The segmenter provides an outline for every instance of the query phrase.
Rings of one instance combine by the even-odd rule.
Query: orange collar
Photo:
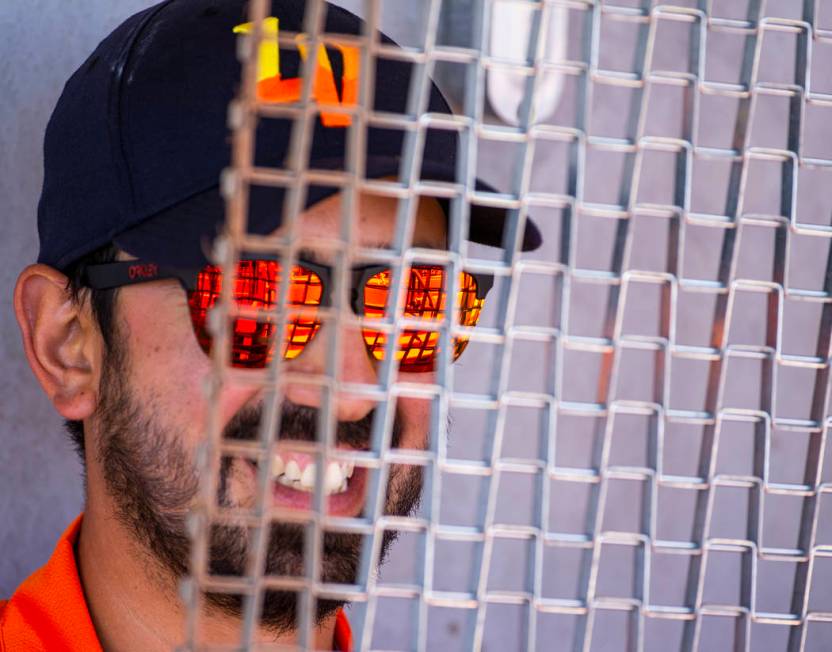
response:
[[[49,561],[22,583],[8,602],[0,601],[0,651],[15,652],[19,651],[36,652],[56,651],[103,652],[88,611],[77,568],[74,550],[83,514],[80,514],[67,528],[60,538]],[[339,610],[336,621],[334,643],[335,649],[345,652],[353,652],[351,627],[343,611]]]
[[[10,652],[20,650],[88,650],[92,652],[101,652],[101,648],[88,611],[76,565],[74,546],[80,528],[81,514],[68,527],[59,540],[49,561],[21,584],[4,608],[0,607],[0,648]]]

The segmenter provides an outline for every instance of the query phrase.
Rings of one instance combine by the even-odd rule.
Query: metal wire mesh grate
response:
[[[408,116],[372,112],[372,73],[360,76],[356,106],[331,110],[352,117],[348,167],[342,172],[307,169],[311,123],[319,117],[310,79],[313,56],[306,59],[300,103],[275,106],[257,102],[257,55],[267,17],[279,12],[279,1],[251,0],[252,31],[241,38],[244,83],[231,111],[235,160],[223,183],[229,203],[228,232],[216,256],[230,270],[244,250],[278,253],[286,270],[299,257],[295,221],[308,183],[342,186],[346,198],[338,237],[323,243],[337,263],[335,304],[321,311],[329,352],[323,377],[284,373],[280,358],[254,379],[228,368],[230,301],[227,286],[214,314],[215,399],[229,379],[263,384],[267,409],[261,439],[253,449],[222,440],[218,406],[202,454],[202,502],[191,521],[194,538],[192,576],[182,592],[191,608],[185,649],[199,649],[199,602],[205,590],[247,595],[242,646],[251,646],[264,591],[277,587],[300,592],[300,647],[311,645],[315,599],[346,598],[359,649],[703,650],[824,650],[832,646],[832,537],[828,511],[832,497],[824,461],[827,428],[832,256],[832,6],[824,0],[779,2],[761,0],[473,2],[467,46],[437,41],[444,3],[426,0],[418,45],[395,48],[367,36],[323,35],[324,2],[308,2],[304,30],[310,52],[323,40],[361,47],[361,70],[371,72],[373,59],[389,57],[413,63]],[[439,349],[449,352],[455,336],[468,336],[467,367],[442,356],[434,384],[405,383],[389,360],[399,332],[414,325],[404,318],[372,325],[391,335],[375,384],[345,384],[337,368],[344,327],[361,323],[346,305],[350,265],[359,252],[353,229],[360,190],[395,197],[399,202],[393,245],[360,255],[392,266],[392,286],[401,287],[404,267],[415,259],[446,265],[455,280],[463,269],[496,277],[477,329],[443,322]],[[274,449],[284,386],[300,382],[320,387],[322,404],[317,443],[306,447],[318,460],[347,459],[372,470],[366,512],[360,519],[325,516],[322,479],[318,477],[312,513],[267,509],[268,477],[260,477],[260,501],[250,512],[230,513],[215,504],[218,460],[225,454],[267,457]],[[251,527],[253,559],[247,578],[212,578],[205,570],[210,526],[231,522]],[[266,529],[274,518],[306,523],[306,573],[301,578],[263,577]],[[340,390],[377,400],[370,453],[336,451],[334,403]],[[365,535],[360,573],[354,586],[320,582],[321,534],[325,528]],[[362,178],[365,129],[376,124],[406,132],[405,154],[397,181]],[[253,184],[288,187],[285,237],[270,239],[246,233],[246,200]],[[457,185],[419,179],[420,148],[429,129],[455,130],[461,142]],[[391,463],[424,466],[425,493],[419,513],[409,518],[383,516],[383,496]],[[448,250],[412,249],[413,207],[421,194],[452,198]],[[432,427],[426,451],[391,449],[392,412],[402,395],[429,401]],[[469,202],[508,208],[511,217],[503,251],[496,255],[465,242]],[[294,118],[290,159],[282,170],[255,167],[256,118]],[[490,49],[495,4],[531,15],[527,56],[500,59]],[[525,92],[513,127],[491,118],[485,100],[488,81],[498,71],[516,76]],[[449,69],[465,79],[456,116],[425,114],[428,79]],[[410,572],[377,573],[383,531],[396,529],[409,554]],[[546,73],[557,75],[563,88],[560,105],[547,116],[532,101]],[[546,244],[536,255],[517,252],[528,215],[540,223]],[[557,21],[567,21],[567,45],[552,58],[548,32]],[[386,3],[367,0],[362,13],[372,27],[382,23]],[[498,195],[474,189],[478,175],[496,180]],[[280,44],[293,46],[295,34],[280,33]],[[277,332],[284,332],[286,314],[277,311]]]

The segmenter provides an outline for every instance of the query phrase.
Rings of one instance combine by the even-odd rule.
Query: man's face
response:
[[[117,298],[115,345],[104,360],[99,405],[88,425],[99,473],[90,473],[90,491],[106,492],[121,522],[150,554],[151,569],[168,581],[188,573],[190,547],[184,516],[198,494],[195,452],[206,431],[209,408],[204,390],[212,364],[197,342],[190,323],[186,294],[175,281],[162,281],[123,288]],[[278,456],[266,462],[273,479],[268,496],[269,505],[287,508],[309,507],[312,495],[313,457],[281,448]],[[218,405],[225,438],[256,440],[264,409],[264,392],[253,384],[225,384]],[[318,384],[295,383],[285,386],[283,411],[277,434],[279,441],[315,441],[318,412],[323,400]],[[209,563],[212,574],[245,576],[253,536],[243,527],[214,526],[210,535]],[[364,509],[369,471],[346,464],[327,469],[328,512],[344,516],[359,516]],[[334,404],[339,448],[368,449],[374,403],[366,397],[337,393]],[[258,464],[241,457],[224,457],[220,464],[217,502],[224,507],[250,508],[256,504]],[[353,230],[356,245],[369,248],[388,246],[393,240],[396,203],[391,199],[364,195]],[[266,557],[266,575],[303,575],[303,526],[277,522],[271,524]],[[321,581],[354,583],[361,547],[361,536],[327,531],[322,544]],[[391,446],[421,450],[427,445],[431,405],[424,399],[398,398]],[[377,364],[366,352],[360,328],[345,325],[341,333],[340,382],[372,384],[377,382]],[[386,491],[385,513],[407,515],[416,507],[421,487],[420,467],[393,465]],[[305,240],[332,240],[339,231],[340,199],[339,194],[312,207],[298,218],[295,234]],[[420,202],[413,245],[439,249],[445,247],[445,217],[434,200]],[[265,595],[261,622],[275,631],[290,631],[295,625],[296,594],[274,591]],[[320,376],[326,371],[327,323],[297,358],[284,362],[285,372]],[[241,596],[206,595],[207,605],[228,615],[241,615]],[[310,248],[320,264],[334,264],[334,258],[323,249]],[[409,382],[434,382],[434,373],[406,374]],[[319,618],[332,613],[338,603],[320,601]],[[385,536],[385,550],[393,538]]]

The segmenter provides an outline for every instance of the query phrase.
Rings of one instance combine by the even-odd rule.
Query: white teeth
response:
[[[300,487],[299,481],[295,481],[291,480],[285,475],[280,475],[282,476],[277,477],[276,481],[286,486],[299,489]]]
[[[300,480],[301,486],[306,489],[310,490],[314,488],[316,471],[316,465],[313,463],[305,467]]]
[[[344,479],[341,467],[337,462],[330,462],[327,468],[324,490],[328,494],[332,493],[339,489],[344,484]]]
[[[300,468],[298,464],[295,460],[291,460],[286,464],[285,473],[287,479],[292,480],[301,480],[301,473]]]
[[[286,462],[281,455],[275,455],[272,461],[272,477],[279,483],[300,491],[312,492],[314,489],[316,473],[316,463],[308,463],[302,471],[297,461],[293,459]],[[348,486],[348,479],[353,476],[355,468],[353,462],[345,462],[341,463],[332,461],[328,464],[324,480],[324,493],[327,495],[344,492]]]
[[[272,475],[274,478],[283,474],[285,469],[285,464],[283,459],[280,455],[277,455],[273,457],[271,469]]]

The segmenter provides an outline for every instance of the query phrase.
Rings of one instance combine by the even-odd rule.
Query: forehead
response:
[[[356,246],[367,248],[388,248],[394,241],[399,199],[362,192],[355,207],[352,237]],[[298,215],[295,230],[296,236],[303,238],[327,239],[338,240],[343,218],[343,193],[337,193],[314,205]],[[412,243],[414,247],[441,248],[446,247],[446,217],[439,203],[432,197],[419,197],[414,225]],[[284,235],[288,227],[283,226],[272,233],[277,236]]]

